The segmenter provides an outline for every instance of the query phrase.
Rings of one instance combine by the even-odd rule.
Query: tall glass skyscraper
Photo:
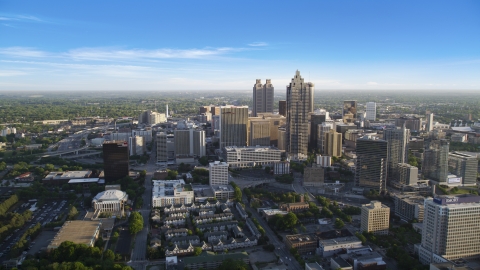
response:
[[[261,84],[261,80],[257,79],[255,84],[253,88],[253,105],[252,114],[255,118],[258,113],[273,113],[274,92],[274,88],[272,84],[270,79],[267,79],[264,85]]]
[[[286,140],[287,151],[290,157],[297,159],[302,159],[306,158],[308,154],[309,131],[309,113],[313,113],[314,84],[309,82],[305,83],[298,70],[287,87],[286,99],[287,103],[287,117]]]

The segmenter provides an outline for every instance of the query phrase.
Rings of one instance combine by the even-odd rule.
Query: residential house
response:
[[[225,231],[230,229],[236,226],[238,226],[238,221],[228,221],[224,222],[214,223],[201,224],[196,227],[202,232],[207,230],[216,232],[217,231]]]
[[[228,233],[225,231],[218,231],[216,232],[208,232],[204,234],[204,238],[208,240],[206,241],[209,243],[211,243],[217,240],[227,240],[228,236]]]
[[[184,228],[181,228],[177,229],[170,229],[165,232],[165,238],[168,240],[174,237],[187,236],[188,232],[188,229]]]
[[[240,215],[243,219],[247,219],[248,216],[245,210],[241,204],[237,202],[236,204],[236,208],[240,214]]]
[[[261,237],[261,234],[256,226],[250,218],[247,218],[246,220],[246,224],[252,234],[257,237],[257,239]]]

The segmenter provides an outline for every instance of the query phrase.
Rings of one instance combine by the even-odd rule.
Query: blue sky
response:
[[[109,0],[95,1],[18,1],[0,1],[0,90],[250,90],[257,78],[270,79],[278,91],[283,91],[297,68],[307,80],[315,83],[317,89],[362,90],[366,89],[391,91],[403,89],[480,90],[480,1],[349,1],[345,0],[325,1],[145,1]]]

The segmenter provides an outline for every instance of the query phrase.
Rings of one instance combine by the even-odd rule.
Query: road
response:
[[[144,221],[144,226],[142,230],[136,235],[134,247],[132,251],[131,259],[127,264],[135,269],[144,269],[148,263],[147,252],[147,238],[149,231],[149,219],[152,189],[152,178],[155,171],[157,167],[155,163],[155,153],[153,150],[149,162],[143,167],[147,172],[145,183],[145,191],[142,197],[144,202],[141,208],[136,210],[142,214]]]

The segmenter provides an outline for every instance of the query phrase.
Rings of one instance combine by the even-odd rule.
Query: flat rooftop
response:
[[[274,215],[278,214],[285,215],[289,213],[286,211],[284,211],[276,209],[264,209],[263,211],[265,214],[271,216],[269,215]]]
[[[193,192],[191,185],[186,185],[184,181],[185,180],[153,180],[153,185],[152,194],[153,198],[162,197],[167,197],[171,196],[171,197],[184,195],[186,194],[178,194],[178,192],[191,191]]]
[[[73,179],[77,179],[88,178],[89,174],[90,176],[92,172],[90,171],[68,171],[66,172],[51,172],[42,180],[60,180]]]
[[[99,182],[99,178],[83,178],[79,179],[73,179],[69,180],[68,184],[86,183],[97,183]]]
[[[356,242],[360,242],[360,240],[355,236],[351,236],[349,237],[345,237],[330,239],[325,239],[319,240],[319,243],[324,246],[333,246],[340,245],[348,243]]]
[[[279,148],[268,146],[245,146],[241,147],[233,146],[229,146],[225,147],[225,149],[226,152],[232,152],[245,151],[256,152],[275,151],[282,151],[278,149]]]
[[[77,220],[75,221],[66,221],[54,238],[48,246],[47,249],[54,249],[58,247],[61,243],[66,241],[70,241],[77,244],[84,244],[88,246],[93,246],[97,235],[100,229],[101,223],[100,221],[89,221]]]

